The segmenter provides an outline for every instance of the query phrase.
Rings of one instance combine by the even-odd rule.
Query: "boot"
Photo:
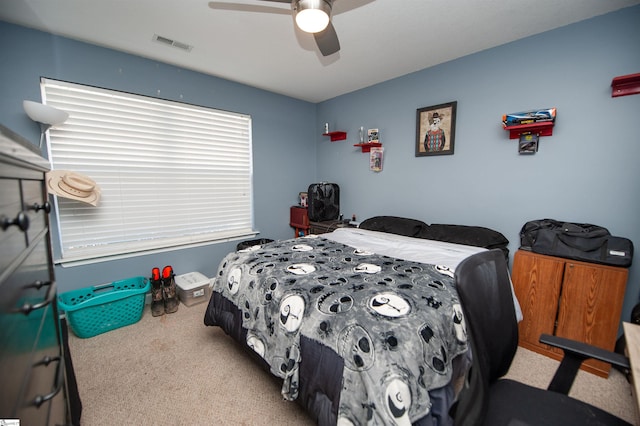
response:
[[[162,286],[162,281],[160,276],[160,272],[159,268],[155,267],[152,269],[151,284],[151,293],[152,297],[151,304],[151,312],[154,317],[163,315],[165,311],[163,295]]]
[[[171,266],[165,266],[163,269],[162,275],[164,306],[164,311],[168,314],[173,313],[177,311],[179,306],[179,302],[176,287],[173,270]]]

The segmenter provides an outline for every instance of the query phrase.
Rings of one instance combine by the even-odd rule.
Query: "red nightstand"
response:
[[[302,235],[308,235],[309,233],[310,226],[306,207],[296,206],[292,206],[290,209],[290,226],[294,227],[295,231],[294,237],[296,238]]]

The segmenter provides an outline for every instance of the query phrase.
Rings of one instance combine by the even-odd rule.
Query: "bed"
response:
[[[481,250],[500,247],[507,257],[507,239],[500,233],[486,228],[454,225],[429,225],[418,220],[388,216],[379,216],[363,221],[359,228],[340,228],[330,233],[257,245],[228,254],[221,262],[212,285],[212,294],[203,319],[207,326],[218,326],[248,349],[257,361],[282,381],[282,396],[303,405],[319,425],[395,424],[450,425],[447,412],[455,397],[455,381],[463,376],[470,363],[463,317],[453,282],[454,269],[461,260]]]

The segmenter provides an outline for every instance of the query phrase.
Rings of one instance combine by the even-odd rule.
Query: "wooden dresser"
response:
[[[619,327],[628,274],[628,269],[603,265],[538,254],[518,249],[515,255],[512,276],[514,290],[521,306],[523,319],[519,324],[519,345],[523,347],[559,360],[563,356],[561,351],[539,342],[539,338],[542,333],[564,337],[588,343],[610,351],[614,350]],[[586,360],[582,369],[607,378],[611,365],[596,360]]]
[[[56,301],[57,295],[52,263],[48,214],[50,210],[45,183],[45,174],[48,169],[48,162],[41,157],[34,145],[0,125],[0,221],[2,225],[0,237],[0,380],[2,384],[2,396],[0,400],[0,419],[19,419],[23,425],[60,425],[69,423],[69,409],[65,379],[64,350]]]

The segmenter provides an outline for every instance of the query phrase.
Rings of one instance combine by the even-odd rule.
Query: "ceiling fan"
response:
[[[317,45],[323,56],[328,56],[339,51],[340,46],[336,31],[331,21],[331,13],[334,0],[258,0],[263,1],[282,3],[289,3],[297,26],[303,31],[313,34]],[[215,9],[228,9],[262,11],[266,11],[270,12],[274,9],[233,3],[225,3],[210,1],[209,6]],[[281,13],[282,9],[276,9],[277,13]]]

